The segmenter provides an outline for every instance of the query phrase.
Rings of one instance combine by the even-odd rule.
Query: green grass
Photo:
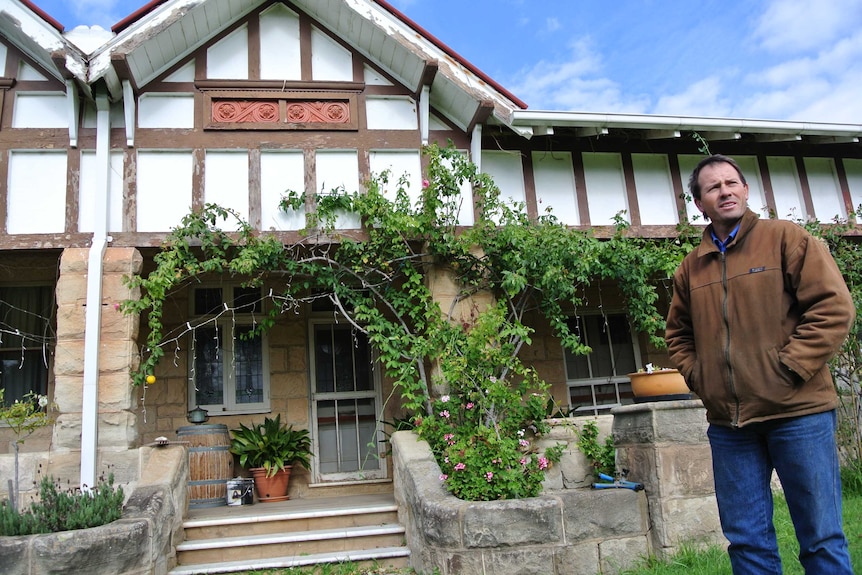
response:
[[[679,552],[672,557],[662,561],[652,558],[643,559],[636,568],[624,571],[620,575],[725,575],[731,572],[730,562],[723,547],[713,546],[706,549],[698,549],[684,545]],[[774,518],[782,561],[785,575],[805,575],[797,557],[799,548],[795,536],[785,501],[780,497],[776,497]],[[862,573],[862,495],[858,494],[849,495],[845,493],[843,510],[844,528],[848,539],[852,565],[854,573]]]

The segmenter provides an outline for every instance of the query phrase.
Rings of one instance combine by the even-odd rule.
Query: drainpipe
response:
[[[108,196],[110,177],[110,104],[104,87],[99,87],[96,93],[97,121],[96,148],[96,164],[99,172],[96,180],[94,210],[94,231],[88,259],[84,354],[80,481],[82,490],[87,491],[95,487],[97,474],[98,446],[99,396],[98,392],[100,333],[102,306],[102,288],[103,260],[107,244]]]
[[[430,86],[425,84],[422,88],[419,103],[419,117],[421,142],[423,146],[428,145],[429,141],[430,119]]]
[[[476,166],[478,171],[481,172],[482,156],[482,124],[477,123],[472,130],[471,141],[471,160]]]

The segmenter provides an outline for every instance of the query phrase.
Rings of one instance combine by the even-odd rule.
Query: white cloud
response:
[[[651,113],[682,116],[724,116],[729,113],[730,107],[727,98],[722,96],[722,82],[719,76],[710,76],[691,85],[683,91],[676,94],[664,95],[659,98]]]
[[[800,52],[830,44],[842,35],[856,28],[862,13],[862,4],[857,0],[773,0],[759,18],[755,30],[755,39],[765,48],[773,51]]]
[[[601,75],[603,66],[600,56],[594,52],[589,38],[583,38],[571,44],[569,58],[562,61],[554,61],[542,60],[530,68],[523,69],[513,76],[513,80],[505,83],[512,92],[525,101],[534,109],[643,113],[648,102],[644,97],[624,94],[620,86],[615,82]]]
[[[88,23],[88,25],[98,25],[108,30],[119,21],[135,11],[127,11],[129,3],[118,0],[78,0],[69,3],[72,12],[79,21]]]
[[[561,29],[562,26],[558,18],[554,17],[550,17],[546,19],[546,31],[551,32]]]
[[[731,68],[704,70],[705,76],[678,93],[659,95],[650,113],[678,115],[701,115],[862,124],[862,99],[860,95],[860,79],[862,75],[862,32],[857,31],[862,15],[862,3],[856,1],[834,0],[812,3],[795,0],[777,0],[768,6],[761,18],[754,36],[762,42],[759,46],[755,44],[746,61],[739,65],[748,67],[740,71]],[[765,49],[778,51],[767,58],[763,58]]]
[[[751,71],[746,77],[744,89],[749,93],[741,98],[736,108],[745,108],[760,117],[791,119],[825,122],[862,123],[862,106],[859,95],[859,80],[862,76],[862,31],[833,44],[818,53],[784,61],[762,70]]]

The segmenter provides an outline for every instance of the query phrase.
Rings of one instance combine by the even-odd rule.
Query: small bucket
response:
[[[249,505],[253,504],[253,494],[254,480],[251,478],[243,478],[240,477],[226,481],[226,502],[228,506],[232,506]]]

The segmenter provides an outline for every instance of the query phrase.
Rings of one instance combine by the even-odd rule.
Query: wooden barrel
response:
[[[211,507],[226,505],[226,482],[233,477],[233,455],[229,452],[230,440],[226,424],[203,424],[182,427],[177,430],[178,441],[188,442],[189,465],[190,471],[189,490],[190,508]]]

